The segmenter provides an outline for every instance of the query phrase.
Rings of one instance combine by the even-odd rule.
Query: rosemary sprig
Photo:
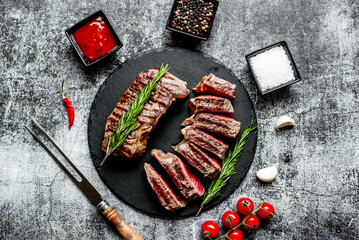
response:
[[[168,64],[164,65],[162,64],[154,80],[153,80],[138,94],[134,103],[129,105],[128,111],[123,111],[121,117],[117,126],[115,130],[111,135],[109,139],[107,139],[107,147],[106,154],[100,165],[102,165],[106,160],[113,152],[115,150],[122,145],[125,140],[130,133],[138,128],[139,124],[137,118],[138,114],[143,110],[143,107],[150,97],[152,92],[156,86],[158,82],[162,77],[170,68]]]
[[[231,176],[235,174],[235,166],[240,155],[241,155],[243,147],[246,143],[245,141],[248,137],[250,133],[257,128],[257,126],[252,128],[253,122],[253,118],[251,123],[246,127],[242,134],[240,138],[238,138],[233,150],[229,151],[228,155],[224,158],[222,162],[221,171],[217,177],[212,181],[204,195],[200,208],[196,215],[197,216],[199,215],[205,205],[213,199],[221,194],[220,191],[227,183]]]

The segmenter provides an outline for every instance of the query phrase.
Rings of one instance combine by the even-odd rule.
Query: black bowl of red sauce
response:
[[[103,11],[99,10],[77,23],[73,26],[64,31],[81,59],[86,66],[92,65],[100,61],[113,53],[122,47],[123,45],[108,19]]]

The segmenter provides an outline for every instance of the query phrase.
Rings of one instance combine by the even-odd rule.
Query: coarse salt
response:
[[[283,46],[277,46],[256,55],[250,58],[249,61],[251,68],[259,89],[262,94],[269,92],[283,86],[287,85],[292,82],[296,79],[294,70],[289,59],[288,55]]]

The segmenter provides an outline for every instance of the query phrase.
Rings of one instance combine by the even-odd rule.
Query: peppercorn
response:
[[[212,2],[207,0],[175,0],[176,5],[173,11],[173,18],[171,26],[187,33],[192,34],[199,36],[204,36],[209,30],[209,26],[211,22],[211,16],[213,16],[214,6]]]

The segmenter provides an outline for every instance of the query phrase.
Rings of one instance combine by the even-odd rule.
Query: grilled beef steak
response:
[[[212,179],[220,172],[221,168],[220,164],[214,159],[209,156],[203,151],[189,141],[188,140],[184,140],[176,146],[173,147],[175,151],[183,155],[190,164],[199,171],[206,177]]]
[[[176,98],[185,98],[189,93],[185,82],[167,72],[161,79],[151,94],[149,101],[144,106],[142,112],[138,115],[138,119],[140,126],[128,136],[124,143],[117,149],[112,154],[123,156],[129,158],[141,156],[145,151],[150,134],[161,117]],[[155,78],[159,68],[155,68],[146,71],[139,74],[118,102],[114,110],[108,118],[106,123],[104,139],[102,145],[102,150],[106,152],[107,145],[107,141],[116,127],[121,117],[123,111],[127,111],[130,103],[134,102],[139,92]]]
[[[174,211],[175,210],[183,208],[187,205],[186,204],[185,202],[178,198],[172,190],[162,178],[153,168],[150,164],[145,163],[144,168],[146,173],[147,179],[158,198],[160,202],[166,210]]]
[[[193,127],[205,130],[219,134],[223,135],[230,138],[236,138],[240,130],[241,123],[229,117],[220,115],[217,115],[209,113],[198,113],[197,115],[193,115],[190,117],[184,120],[182,124],[184,126],[191,125],[191,123]]]
[[[235,98],[234,94],[237,86],[236,85],[225,80],[215,76],[215,75],[211,73],[208,75],[203,77],[199,83],[193,90],[199,93],[207,93],[230,98]]]
[[[170,153],[165,154],[163,151],[156,149],[151,150],[151,155],[158,160],[161,166],[165,169],[172,179],[174,183],[179,190],[183,196],[190,200],[192,200],[202,196],[204,193],[204,189],[199,179],[196,178],[189,170],[179,157],[174,154]]]
[[[191,126],[187,126],[181,130],[182,134],[184,135],[185,139],[187,139],[191,142],[212,153],[217,156],[221,159],[224,159],[226,151],[228,150],[228,145],[226,144],[222,141],[216,138],[209,134]]]
[[[234,110],[231,101],[225,98],[220,97],[211,95],[204,95],[193,98],[190,99],[189,107],[192,113],[205,112],[210,112],[226,114],[233,114]]]

